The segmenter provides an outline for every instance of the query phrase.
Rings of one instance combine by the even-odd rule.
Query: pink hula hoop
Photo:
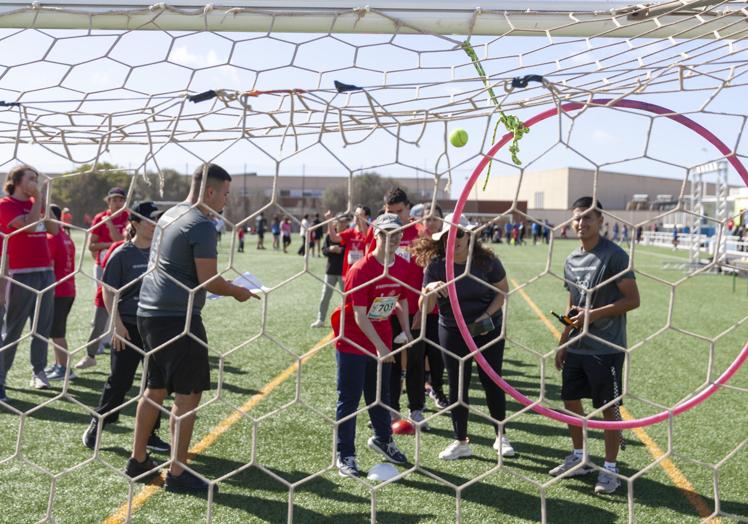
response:
[[[671,409],[648,417],[623,421],[611,421],[584,419],[562,413],[535,403],[516,389],[493,370],[478,349],[470,334],[462,313],[456,293],[454,267],[454,254],[456,235],[456,229],[453,225],[449,230],[447,243],[446,270],[450,302],[453,309],[458,328],[478,364],[492,379],[499,387],[524,406],[529,406],[537,413],[562,423],[599,429],[616,430],[629,429],[649,426],[685,412],[697,406],[711,396],[737,372],[748,357],[748,342],[739,355],[725,371],[711,384],[701,392]],[[726,157],[748,186],[748,170],[721,140],[704,127],[683,115],[677,114],[663,107],[642,101],[626,100],[595,99],[592,104],[641,110],[664,116],[685,126],[704,138]],[[458,223],[471,190],[488,163],[499,150],[512,139],[512,133],[507,133],[486,154],[475,169],[458,199],[454,212],[454,223]],[[531,118],[524,124],[530,127],[558,114],[558,108],[554,107]],[[581,109],[585,104],[574,102],[561,104],[561,109],[565,112]]]

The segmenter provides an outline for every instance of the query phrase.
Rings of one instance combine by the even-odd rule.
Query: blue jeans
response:
[[[358,409],[362,392],[367,406],[376,402],[377,370],[378,363],[376,359],[368,356],[336,351],[338,400],[336,412],[336,420],[340,420],[353,413]],[[389,404],[389,385],[391,365],[382,363],[381,380],[380,384],[381,394],[380,402],[368,409],[369,415],[376,438],[384,442],[389,442],[392,434],[390,415],[387,409],[382,406]],[[337,449],[341,457],[355,456],[355,445],[356,417],[353,417],[338,425],[338,438]]]

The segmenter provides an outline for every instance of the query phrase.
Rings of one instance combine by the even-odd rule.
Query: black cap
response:
[[[150,220],[155,221],[159,218],[162,212],[152,201],[144,201],[135,204],[131,209],[130,220],[133,221],[139,221],[143,218]]]
[[[106,199],[108,199],[112,197],[117,197],[126,198],[127,195],[125,190],[119,187],[115,187],[113,188],[112,188],[108,191]]]

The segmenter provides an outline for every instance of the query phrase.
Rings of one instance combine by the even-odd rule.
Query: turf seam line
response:
[[[698,513],[702,519],[709,517],[712,513],[702,496],[697,492],[689,480],[669,458],[664,458],[659,464],[674,484]],[[556,339],[560,339],[561,333],[542,311],[515,279],[511,279],[512,284],[531,309]],[[661,459],[665,453],[643,428],[633,428],[632,430],[637,438],[643,443],[648,451],[655,460]],[[621,414],[623,418],[628,420],[633,419],[632,415],[625,407],[621,406]],[[720,524],[720,518],[713,518],[709,522],[713,524]]]
[[[296,373],[299,365],[304,363],[314,356],[328,343],[335,338],[331,332],[319,341],[300,359],[292,364],[266,384],[262,389],[236,410],[218,424],[205,436],[189,450],[188,462],[214,444],[222,435],[243,418],[243,416],[265,399],[270,393]],[[104,520],[104,524],[122,524],[129,521],[135,512],[142,508],[148,500],[160,490],[163,485],[167,472],[163,471],[130,500],[124,503],[108,517]]]

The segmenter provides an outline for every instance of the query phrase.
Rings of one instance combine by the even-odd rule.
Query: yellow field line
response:
[[[259,404],[275,389],[282,384],[297,372],[299,364],[303,364],[321,350],[323,346],[334,338],[332,331],[327,336],[320,340],[300,361],[293,364],[276,376],[239,408],[213,428],[209,433],[189,450],[188,462],[208,448],[236,423],[242,420],[243,416]],[[123,503],[117,510],[104,520],[104,524],[122,524],[128,520],[128,507],[130,516],[137,511],[154,495],[160,490],[165,480],[166,472],[163,471],[132,498],[132,502]]]
[[[701,518],[706,518],[712,513],[705,501],[696,491],[694,487],[686,477],[669,458],[665,458],[659,464],[675,485],[697,511]],[[519,293],[533,311],[556,339],[560,339],[561,333],[523,289],[518,289]],[[655,460],[662,458],[666,454],[647,433],[643,428],[636,428],[632,430],[637,438],[642,442]],[[633,416],[625,407],[621,406],[620,411],[623,418],[627,420],[633,420]],[[717,517],[709,521],[715,524],[722,522]],[[511,279],[511,283],[516,288],[520,288],[516,280]]]

